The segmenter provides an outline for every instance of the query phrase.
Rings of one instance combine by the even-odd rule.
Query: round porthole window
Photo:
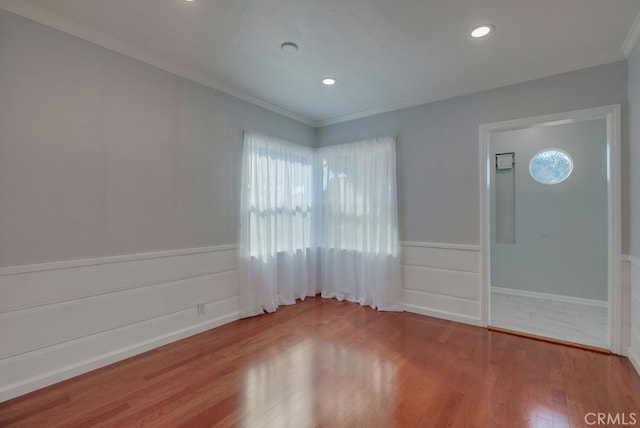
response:
[[[542,184],[556,184],[565,180],[571,173],[573,169],[573,161],[570,155],[565,151],[558,149],[546,149],[537,153],[531,160],[529,164],[529,172],[533,179]]]

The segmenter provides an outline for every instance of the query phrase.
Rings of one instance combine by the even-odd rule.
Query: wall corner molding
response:
[[[622,52],[627,59],[631,56],[636,46],[640,40],[640,14],[638,14],[621,48]]]

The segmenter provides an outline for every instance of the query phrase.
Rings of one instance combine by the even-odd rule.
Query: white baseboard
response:
[[[640,353],[636,353],[632,352],[630,348],[628,354],[627,352],[627,357],[638,374],[640,375]]]
[[[404,308],[405,311],[422,315],[430,316],[436,318],[477,326],[483,327],[482,323],[479,317],[474,317],[452,312],[424,307],[425,306],[418,306],[405,303]]]
[[[631,334],[630,345],[626,355],[635,369],[640,376],[640,337],[637,331],[632,330]]]
[[[607,301],[602,301],[593,299],[579,298],[570,296],[566,296],[547,293],[543,293],[524,290],[515,289],[499,287],[491,287],[491,292],[501,294],[517,296],[534,298],[552,300],[562,302],[591,306],[605,308],[608,306]]]
[[[237,246],[222,246],[85,260],[6,268],[0,269],[0,288],[3,292],[0,312],[0,402],[34,390],[226,323],[239,318],[238,289]],[[204,314],[198,315],[196,306],[204,303]]]
[[[0,386],[0,402],[7,400],[119,361],[239,319],[238,311],[152,337],[147,337],[153,331],[166,331],[169,325],[183,325],[185,320],[192,317],[194,310],[186,310],[179,313],[165,316],[151,322],[145,322],[140,325],[132,326],[74,341],[58,346],[28,354],[0,363],[0,372],[9,371],[18,375],[34,372],[33,367],[38,367],[37,373],[30,377],[20,379],[10,384]],[[56,366],[56,362],[74,361],[70,364]],[[124,346],[115,349],[111,348],[112,344],[124,344]],[[237,306],[237,302],[233,302],[231,306]],[[87,357],[79,360],[78,356]],[[72,354],[77,358],[69,358]]]
[[[638,374],[640,374],[640,259],[632,256],[625,256],[623,259],[629,263],[628,278],[628,286],[625,295],[629,300],[628,314],[629,320],[629,346],[627,356]]]
[[[445,270],[478,273],[480,272],[479,247],[466,245],[459,245],[430,243],[404,242],[402,246],[402,263],[403,265]]]

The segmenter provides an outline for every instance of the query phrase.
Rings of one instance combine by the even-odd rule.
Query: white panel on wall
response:
[[[167,282],[157,286],[144,287],[93,297],[79,299],[6,313],[0,316],[0,340],[3,344],[0,351],[1,358],[53,345],[108,330],[147,320],[180,311],[194,306],[196,302],[206,302],[225,299],[237,295],[236,271],[227,271],[221,273],[183,280]]]
[[[478,273],[480,264],[479,257],[479,247],[467,245],[456,245],[431,243],[403,242],[403,264],[407,265],[428,267],[441,269],[472,272]]]
[[[623,355],[628,355],[628,350],[630,345],[631,323],[631,281],[630,274],[631,266],[628,258],[624,257],[621,263],[621,312],[621,347]]]
[[[479,248],[475,246],[410,242],[404,242],[402,250],[403,263],[404,305],[406,311],[452,320],[475,325],[481,325],[480,308],[480,297]]]
[[[630,288],[629,292],[630,298],[630,341],[628,355],[629,358],[638,373],[640,374],[640,260],[634,257],[629,257],[630,270],[629,279]]]
[[[216,273],[225,270],[236,269],[237,265],[236,245],[142,254],[131,256],[108,257],[96,259],[4,268],[0,268],[0,287],[3,291],[3,297],[0,301],[0,313],[12,310],[98,295],[197,276]]]
[[[195,309],[188,309],[150,320],[96,334],[79,339],[9,358],[0,361],[0,374],[2,381],[0,388],[0,402],[32,391],[109,364],[222,325],[238,319],[238,297],[232,298],[206,304],[205,315],[198,316]]]
[[[3,291],[2,311],[0,315],[0,402],[7,399],[179,339],[238,319],[238,286],[237,249],[234,245],[199,249],[174,251],[71,262],[5,268],[0,271],[0,287]],[[197,303],[205,303],[204,315],[197,315]]]
[[[405,265],[403,272],[404,274],[403,281],[405,289],[451,296],[474,300],[479,300],[480,296],[480,291],[478,281],[478,274],[467,272]]]

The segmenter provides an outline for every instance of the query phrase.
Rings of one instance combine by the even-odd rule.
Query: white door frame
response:
[[[596,119],[606,119],[607,127],[607,176],[608,210],[608,335],[609,349],[616,354],[621,354],[621,316],[622,312],[621,273],[621,151],[621,105],[611,105],[601,107],[485,124],[479,126],[480,154],[480,227],[481,323],[485,326],[490,325],[490,268],[491,264],[490,255],[491,234],[490,215],[490,188],[491,166],[489,145],[491,132],[513,130],[539,126],[566,123]]]

